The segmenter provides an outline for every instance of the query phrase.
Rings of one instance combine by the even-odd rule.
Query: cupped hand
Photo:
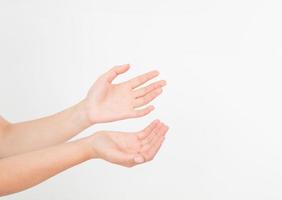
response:
[[[127,167],[132,167],[138,164],[150,161],[153,159],[159,150],[165,138],[165,134],[168,132],[168,127],[164,124],[157,120],[153,122],[143,130],[138,132],[131,133],[117,132],[112,132],[106,131],[98,132],[88,138],[91,147],[92,145],[93,158],[99,158],[115,164]]]
[[[163,80],[155,82],[145,87],[138,88],[143,85],[150,80],[158,76],[160,72],[156,71],[152,71],[142,75],[136,77],[128,81],[117,84],[112,83],[115,78],[119,75],[126,72],[130,67],[128,64],[126,65],[118,66],[114,67],[109,71],[102,75],[94,84],[89,91],[87,96],[84,102],[85,102],[88,119],[93,123],[110,122],[130,118],[135,118],[144,116],[150,113],[154,108],[153,106],[141,107],[145,106],[153,100],[162,93],[162,87],[166,85],[166,82]]]

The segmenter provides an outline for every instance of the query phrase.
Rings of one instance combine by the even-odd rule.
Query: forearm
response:
[[[1,196],[21,191],[37,184],[69,168],[85,161],[91,158],[92,154],[91,147],[90,149],[86,139],[82,139],[74,142],[67,143],[37,151],[27,153],[6,158],[0,160],[0,196]]]
[[[91,125],[87,118],[85,114],[85,110],[83,102],[80,103],[54,115],[39,119],[20,123],[13,124],[7,125],[1,136],[0,145],[0,157],[5,157],[18,154],[40,149],[46,147],[64,142],[68,140]]]

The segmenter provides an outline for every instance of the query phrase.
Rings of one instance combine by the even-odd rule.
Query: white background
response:
[[[142,128],[155,118],[159,118],[169,124],[171,129],[164,145],[156,159],[151,163],[130,169],[123,168],[100,161],[90,161],[69,170],[29,190],[2,198],[9,200],[63,200],[91,199],[100,200],[188,199],[199,200],[243,200],[282,199],[282,193],[282,49],[282,1],[239,0],[235,1],[219,0],[168,1],[162,0],[153,1],[146,0],[140,1],[124,0],[120,1],[30,0],[21,1],[13,0],[0,0],[0,112],[4,117],[13,122],[32,119],[52,114],[74,104],[83,98],[94,80],[102,73],[117,64],[132,63],[132,68],[128,74],[121,77],[120,81],[152,69],[158,69],[169,84],[161,98],[153,102],[158,109],[148,117],[109,124],[98,125],[82,133],[79,137],[83,137],[101,129],[125,131],[134,131]]]

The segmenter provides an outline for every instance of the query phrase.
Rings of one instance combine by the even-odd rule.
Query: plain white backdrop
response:
[[[129,73],[118,79],[120,81],[152,69],[158,69],[169,84],[161,98],[153,102],[158,109],[152,114],[144,118],[94,126],[77,137],[83,137],[99,130],[135,131],[142,128],[155,118],[165,121],[171,128],[164,145],[156,159],[151,163],[130,169],[126,169],[103,162],[94,160],[73,168],[29,190],[1,198],[7,200],[71,200],[84,199],[107,200],[179,199],[208,200],[270,200],[282,199],[282,23],[282,1],[260,0],[240,0],[236,1],[216,0],[132,1],[58,0],[0,0],[0,114],[12,122],[32,119],[52,114],[76,103],[83,98],[91,85],[100,74],[117,64],[131,63],[132,67]]]

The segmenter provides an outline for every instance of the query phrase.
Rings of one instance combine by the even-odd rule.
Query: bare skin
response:
[[[165,135],[168,130],[167,126],[159,121],[160,120],[156,120],[143,130],[138,132],[129,133],[119,132],[111,132],[107,131],[99,132],[90,137],[90,141],[92,142],[92,146],[94,151],[93,155],[99,155],[99,158],[101,158],[112,163],[120,165],[127,167],[132,167],[138,164],[150,161],[154,158],[165,138]]]
[[[133,118],[142,117],[150,113],[155,108],[151,106],[144,107],[162,93],[162,89],[167,83],[163,80],[155,82],[147,86],[142,86],[160,74],[156,70],[142,75],[122,83],[114,84],[111,82],[120,74],[124,73],[129,70],[130,65],[122,65],[113,68],[101,76],[93,85],[89,91],[86,98],[77,104],[59,113],[41,119],[13,124],[9,122],[0,116],[0,159],[0,192],[0,196],[9,194],[23,190],[33,186],[73,166],[90,159],[102,159],[112,163],[127,167],[131,167],[152,160],[158,151],[163,141],[168,128],[167,126],[157,120],[153,122],[143,130],[135,133],[128,133],[104,131],[99,132],[89,137],[72,142],[64,143],[88,127],[97,123],[102,123]]]
[[[24,190],[38,184],[47,179],[69,168],[91,159],[102,159],[112,163],[127,167],[131,167],[152,160],[155,156],[164,140],[168,127],[156,120],[143,130],[135,133],[112,132],[108,131],[99,132],[89,137],[73,142],[66,143],[40,150],[30,152],[5,158],[0,160],[0,196],[6,195]]]
[[[85,129],[97,123],[102,123],[133,118],[142,117],[149,114],[155,107],[149,106],[140,110],[139,108],[149,103],[162,93],[162,89],[167,83],[163,80],[154,82],[148,86],[141,87],[147,82],[158,76],[158,72],[154,71],[144,74],[130,80],[117,84],[111,82],[120,74],[124,73],[129,69],[130,65],[122,65],[113,68],[98,78],[89,91],[86,98],[77,104],[59,113],[40,119],[24,122],[12,124],[0,117],[0,158],[40,149],[61,143],[67,141]]]

